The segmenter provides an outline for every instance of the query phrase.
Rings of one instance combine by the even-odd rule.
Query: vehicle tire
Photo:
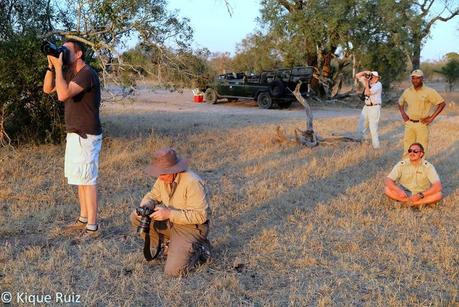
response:
[[[238,101],[238,98],[227,98],[228,102],[234,102]]]
[[[277,103],[280,109],[286,109],[290,107],[292,105],[293,101],[291,100],[289,101],[285,101],[279,102]]]
[[[269,84],[269,91],[271,96],[276,98],[280,97],[284,94],[285,88],[285,84],[280,80],[275,80]]]
[[[205,92],[204,97],[206,102],[210,104],[214,104],[216,103],[218,98],[217,93],[214,89],[210,88],[208,88]]]
[[[258,106],[262,109],[269,109],[273,107],[273,104],[272,99],[269,93],[267,92],[263,92],[259,94],[257,98],[257,102]]]

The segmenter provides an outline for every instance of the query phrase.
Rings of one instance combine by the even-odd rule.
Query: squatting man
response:
[[[160,248],[163,256],[167,257],[164,270],[166,275],[178,277],[185,274],[199,263],[205,262],[210,259],[210,244],[207,238],[209,230],[209,221],[210,213],[208,195],[202,179],[195,173],[187,169],[187,161],[178,157],[175,150],[171,148],[164,148],[154,153],[152,161],[147,171],[157,179],[152,188],[142,199],[140,207],[154,206],[154,212],[149,216],[152,220],[147,231],[139,234],[144,239],[150,237],[150,247],[156,247],[156,253]],[[139,227],[142,220],[136,209],[130,215],[132,226]]]
[[[85,46],[77,41],[69,40],[64,43],[58,58],[48,54],[48,65],[43,87],[44,92],[48,94],[56,92],[59,101],[64,102],[65,126],[67,132],[66,141],[64,173],[69,185],[77,185],[80,208],[80,215],[76,222],[66,226],[65,230],[82,230],[82,238],[93,238],[98,235],[97,212],[97,196],[96,183],[98,175],[99,155],[102,142],[102,131],[99,113],[101,98],[100,82],[97,73],[84,61],[85,53]]]
[[[442,188],[439,176],[432,164],[423,159],[424,155],[424,148],[422,144],[418,143],[412,143],[407,151],[408,159],[403,160],[396,164],[390,173],[385,179],[385,193],[389,198],[416,207],[427,204],[434,204],[442,199]]]
[[[378,132],[378,125],[380,117],[381,105],[382,101],[381,97],[382,91],[382,85],[379,81],[380,77],[377,71],[364,71],[357,73],[355,77],[364,85],[364,102],[365,104],[361,112],[358,125],[357,132],[358,138],[363,139],[366,131],[369,127],[372,141],[372,146],[376,149],[380,147]]]

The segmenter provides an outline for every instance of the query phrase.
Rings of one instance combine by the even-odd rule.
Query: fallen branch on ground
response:
[[[305,98],[300,94],[300,88],[302,83],[303,82],[299,81],[295,88],[296,89],[292,92],[296,98],[298,102],[304,106],[306,113],[306,130],[304,131],[298,128],[295,129],[295,138],[293,139],[288,138],[279,125],[277,128],[277,141],[282,142],[295,143],[306,146],[310,148],[317,146],[321,143],[325,145],[330,145],[337,142],[361,142],[361,140],[350,136],[343,136],[323,138],[314,131],[313,126],[313,117],[311,109]]]

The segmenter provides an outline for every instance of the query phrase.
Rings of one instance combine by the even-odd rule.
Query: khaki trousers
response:
[[[199,256],[200,251],[199,248],[200,244],[208,244],[210,245],[207,239],[208,231],[208,223],[199,225],[193,224],[184,225],[172,223],[168,220],[166,221],[155,221],[150,224],[150,247],[155,249],[158,244],[159,234],[163,235],[165,239],[169,240],[168,253],[164,271],[166,275],[175,276],[180,276],[185,274],[191,269],[197,265],[200,259]],[[130,216],[131,224],[136,228],[140,223],[141,218],[133,211]],[[145,239],[145,235],[141,234],[142,239]]]
[[[414,123],[416,122],[407,121],[405,122],[404,143],[404,149],[403,156],[407,156],[410,145],[416,142],[422,144],[424,148],[425,154],[424,152],[424,157],[426,157],[428,152],[429,134],[429,126],[424,124],[420,122]]]

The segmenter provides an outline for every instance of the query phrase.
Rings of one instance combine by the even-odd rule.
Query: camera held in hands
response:
[[[155,201],[153,201],[143,206],[137,207],[136,210],[137,215],[141,216],[140,224],[137,228],[137,233],[148,233],[150,229],[151,220],[150,215],[153,213],[156,206],[160,205],[160,203]]]
[[[365,79],[371,79],[373,75],[372,73],[365,73],[364,75]]]
[[[64,46],[58,47],[54,44],[50,42],[46,41],[45,40],[42,44],[41,48],[42,52],[46,55],[49,55],[54,57],[59,58],[60,54],[63,53],[63,58],[62,56],[63,64],[65,65],[69,65],[70,57],[70,52],[68,48]]]

